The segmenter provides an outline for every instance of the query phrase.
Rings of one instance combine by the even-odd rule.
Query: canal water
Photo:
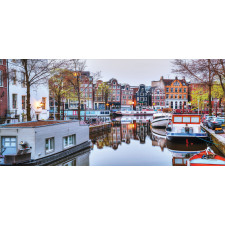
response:
[[[92,142],[91,150],[90,150],[75,156],[74,158],[65,160],[54,165],[71,166],[125,166],[186,166],[188,159],[193,155],[207,148],[207,142],[199,143],[180,143],[167,141],[165,129],[152,129],[149,121],[152,117],[121,117],[115,119],[112,123],[112,127],[107,131],[89,136]],[[212,147],[216,154],[220,154],[217,149],[212,146]]]

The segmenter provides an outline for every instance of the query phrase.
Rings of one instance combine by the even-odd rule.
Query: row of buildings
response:
[[[134,110],[132,109],[139,110],[145,108],[152,108],[156,110],[165,108],[180,109],[186,109],[191,98],[191,94],[192,86],[197,84],[191,84],[186,81],[185,78],[179,79],[176,77],[173,79],[166,79],[163,77],[156,81],[152,81],[150,85],[141,84],[138,86],[133,86],[129,84],[121,84],[117,79],[113,78],[106,82],[100,80],[94,81],[94,80],[89,71],[83,71],[80,76],[81,109],[82,110]],[[0,59],[0,115],[1,123],[19,121],[26,121],[27,90],[24,80],[24,73],[11,69],[10,78],[7,72],[10,66],[9,64],[10,60]],[[30,91],[31,95],[31,116],[32,120],[45,120],[49,118],[50,114],[55,113],[57,109],[57,103],[49,90],[48,81],[47,83],[32,86]],[[76,111],[78,108],[78,101],[69,99],[64,99],[62,102],[62,106],[61,110],[73,111],[76,115]],[[103,84],[107,86],[108,90],[107,96],[103,90],[101,89]]]

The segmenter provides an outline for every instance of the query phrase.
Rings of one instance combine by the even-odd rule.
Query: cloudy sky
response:
[[[171,78],[175,77],[171,72],[172,66],[171,61],[173,60],[161,59],[156,60],[150,59],[145,60],[137,59],[95,59],[91,60],[92,59],[85,61],[87,62],[87,66],[86,70],[88,70],[92,72],[101,71],[103,81],[107,81],[112,77],[117,79],[121,83],[128,83],[132,85],[138,85],[142,83],[147,85],[151,85],[151,81],[160,79],[161,76],[164,76],[164,78]]]

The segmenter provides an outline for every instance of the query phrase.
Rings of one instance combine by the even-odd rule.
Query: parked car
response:
[[[216,128],[220,128],[225,126],[225,118],[222,118],[219,117],[209,120],[207,124],[209,128],[213,129],[214,131]]]
[[[212,119],[217,118],[215,116],[211,116],[207,115],[204,121],[202,122],[204,126],[208,126],[208,121],[210,121]]]

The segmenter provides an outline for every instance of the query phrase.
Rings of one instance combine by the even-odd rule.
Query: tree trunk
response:
[[[79,75],[77,75],[77,86],[78,100],[78,120],[80,121],[81,120],[80,113],[81,109],[80,104],[80,85],[79,81],[80,83],[79,79]]]
[[[59,115],[61,115],[60,111],[61,103],[61,99],[62,98],[58,97],[57,102],[58,103],[57,108],[57,120],[58,120],[62,119],[60,118],[61,116]]]
[[[27,102],[26,106],[27,114],[27,121],[31,121],[31,113],[30,98],[30,85],[28,73],[27,63],[27,59],[22,59],[22,63],[25,71],[25,80],[27,91]]]
[[[209,103],[209,116],[212,116],[212,104],[211,100],[212,94],[212,85],[210,85],[212,84],[208,85],[209,89],[209,95],[208,93]]]

